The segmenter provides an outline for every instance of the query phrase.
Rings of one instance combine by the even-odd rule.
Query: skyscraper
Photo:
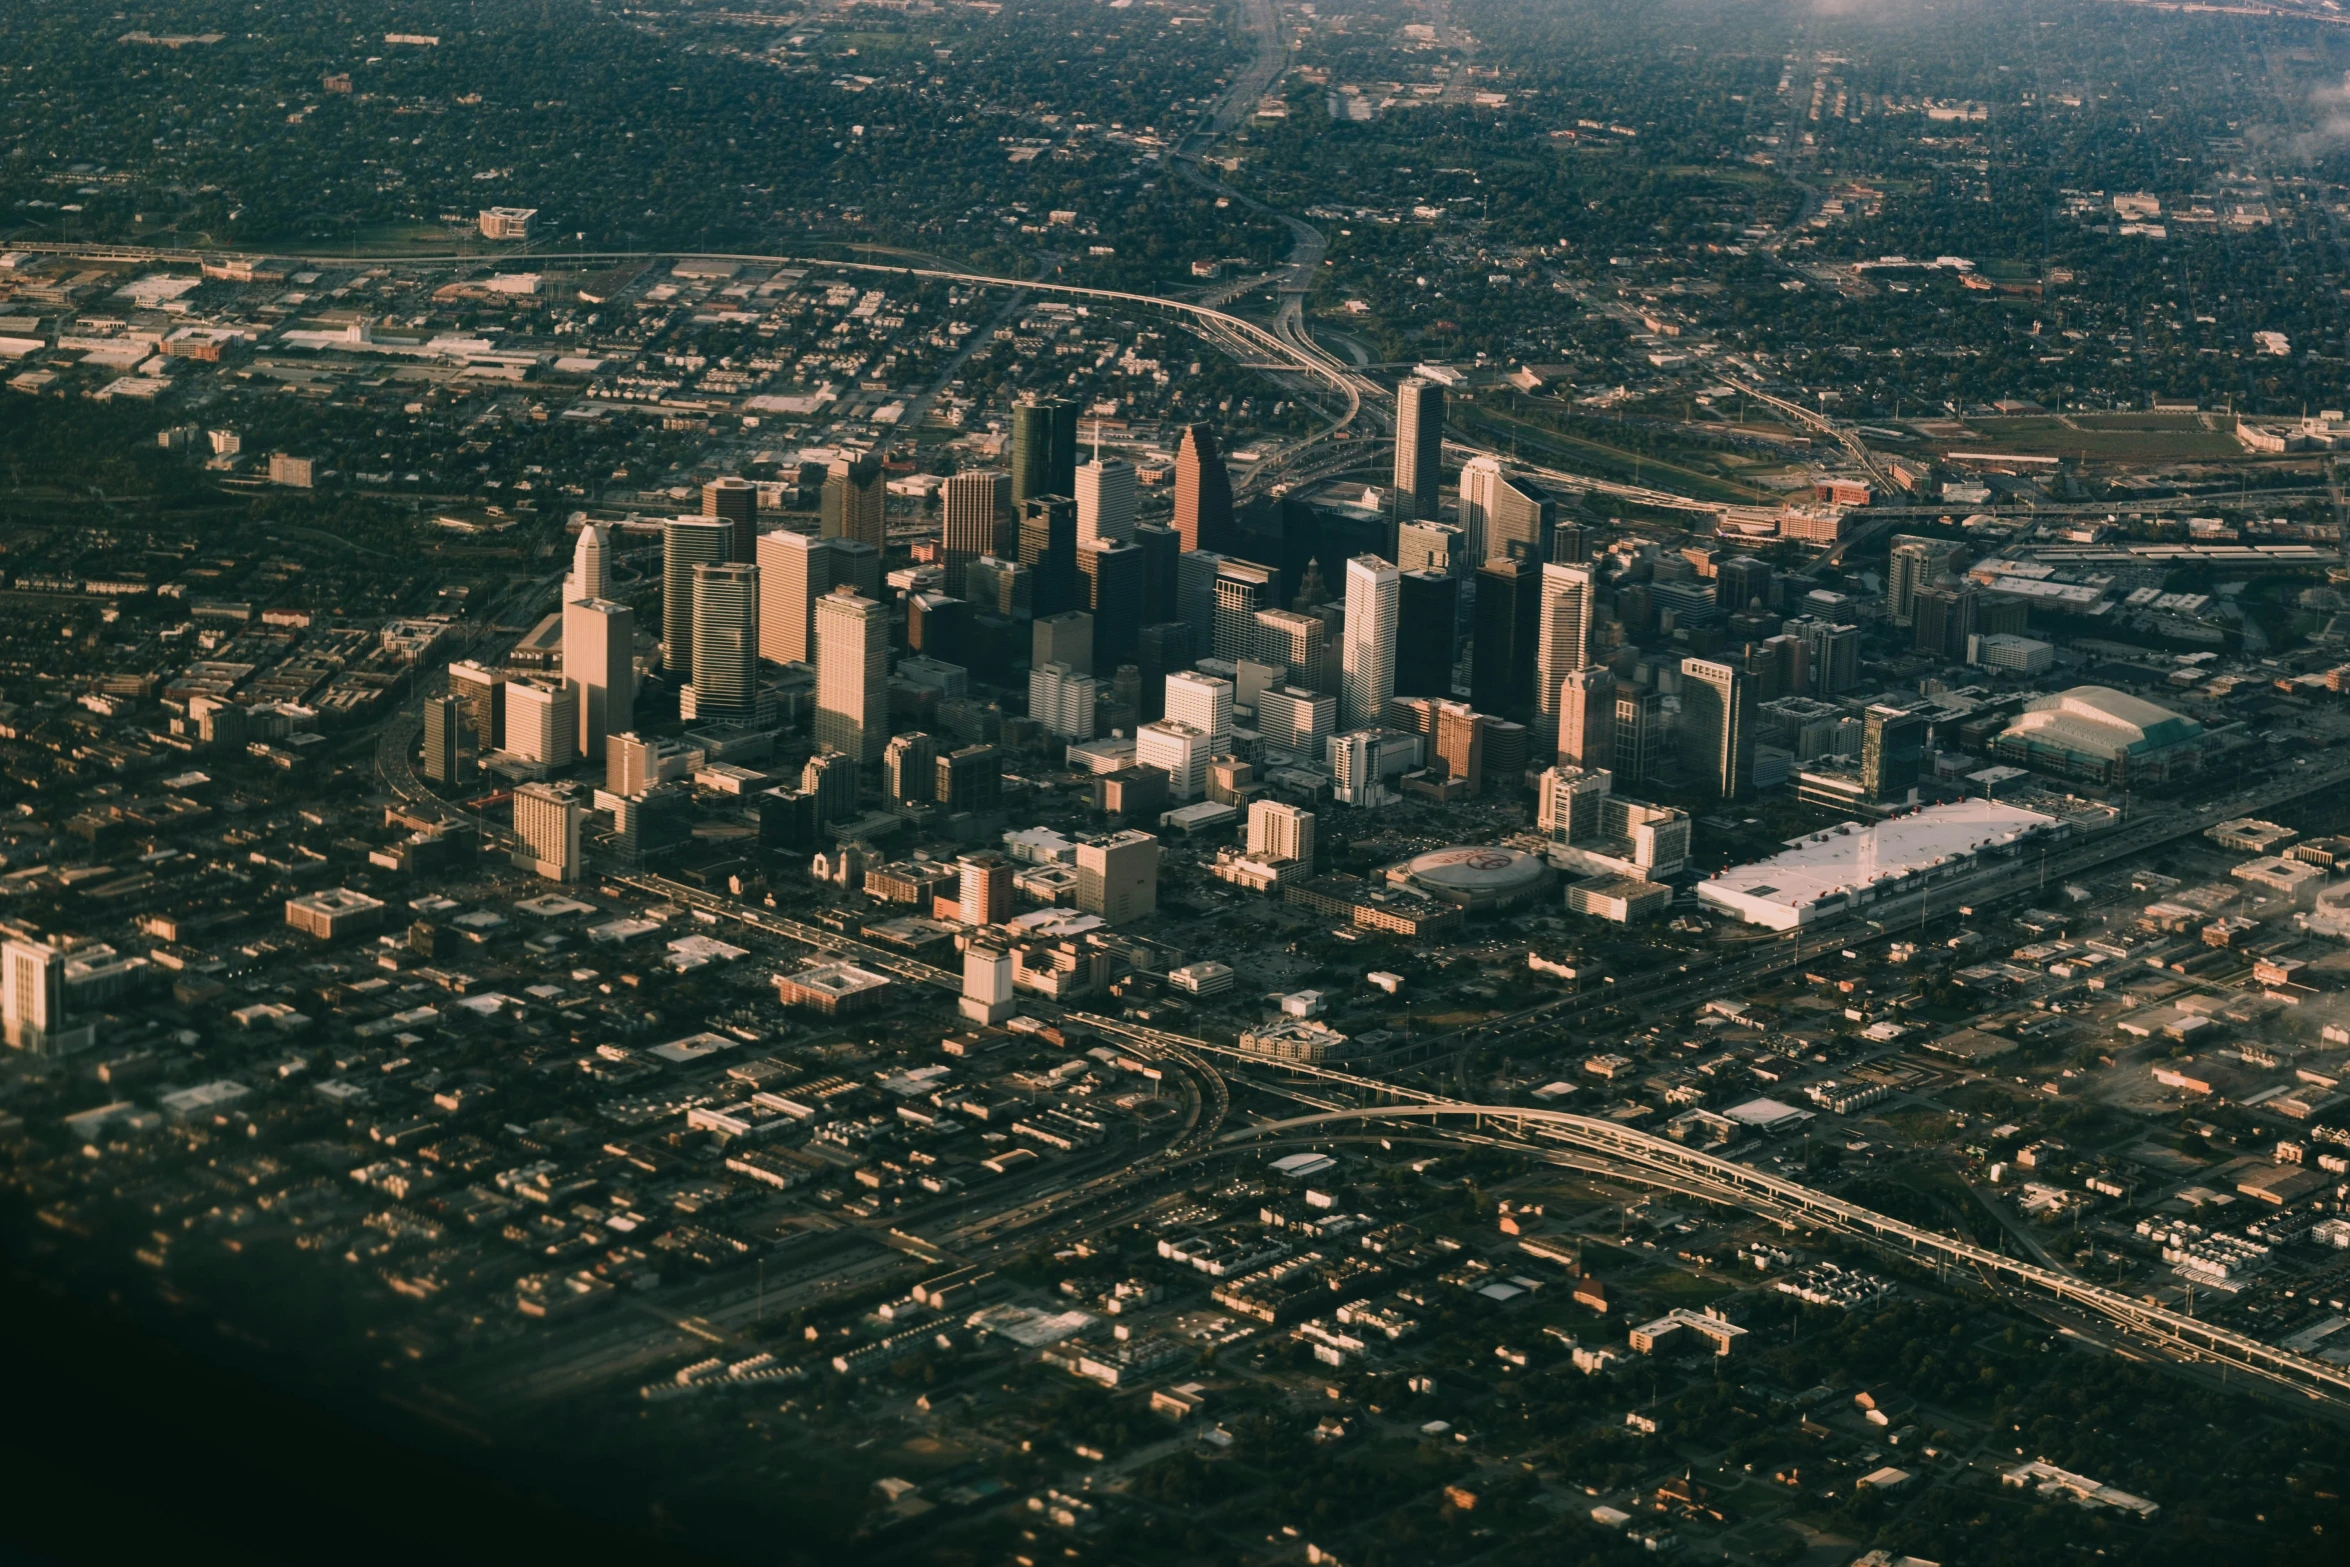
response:
[[[1459,579],[1433,571],[1405,571],[1400,574],[1395,684],[1396,695],[1444,698],[1451,696],[1457,641]]]
[[[1467,550],[1463,530],[1453,525],[1431,521],[1404,521],[1397,526],[1396,563],[1403,572],[1431,571],[1441,575],[1458,575],[1466,571]]]
[[[1537,565],[1500,554],[1489,559],[1477,572],[1472,654],[1472,705],[1480,711],[1500,716],[1532,708],[1539,598]]]
[[[1077,407],[1074,402],[1052,399],[1036,399],[1016,403],[1012,411],[1012,497],[1015,504],[1043,495],[1072,496],[1077,458]]]
[[[1653,770],[1658,732],[1661,721],[1661,695],[1652,688],[1619,683],[1614,695],[1613,746],[1612,772],[1616,778],[1630,784],[1645,781]]]
[[[1078,673],[1091,676],[1096,670],[1093,617],[1085,611],[1071,610],[1056,615],[1039,617],[1031,622],[1032,649],[1030,661],[1033,668],[1054,662],[1064,663]]]
[[[1759,605],[1764,611],[1770,609],[1776,594],[1774,569],[1767,563],[1750,556],[1738,556],[1721,562],[1716,569],[1717,602],[1726,614],[1742,614]]]
[[[587,811],[578,797],[577,786],[569,783],[523,782],[513,793],[514,864],[541,876],[561,881],[576,881],[581,867],[581,827]]]
[[[1270,688],[1260,694],[1256,712],[1257,730],[1268,749],[1286,753],[1311,768],[1322,764],[1327,741],[1336,729],[1337,702],[1334,696],[1293,686]]]
[[[1955,571],[1962,547],[1955,543],[1905,535],[1896,539],[1888,553],[1886,608],[1888,619],[1898,626],[1911,625],[1916,589],[1936,582]]]
[[[1259,798],[1251,803],[1248,813],[1246,847],[1251,857],[1293,860],[1310,868],[1313,863],[1316,819],[1314,813],[1286,803]]]
[[[1017,502],[1018,520],[1017,561],[1033,571],[1032,612],[1040,617],[1076,609],[1078,597],[1076,560],[1077,530],[1075,501],[1066,494],[1031,495]]]
[[[1003,526],[1011,514],[1011,475],[999,469],[967,469],[948,477],[942,489],[942,553],[946,593],[959,599],[967,594],[966,571],[971,560],[999,554]]]
[[[928,733],[911,732],[892,736],[884,750],[882,764],[885,798],[893,805],[926,804],[934,798],[937,743]]]
[[[820,533],[823,538],[843,538],[870,544],[877,550],[886,549],[886,476],[879,455],[869,454],[860,457],[837,457],[831,464],[820,494]]]
[[[575,759],[579,732],[576,695],[570,685],[556,678],[534,676],[508,682],[504,689],[504,751],[513,757],[554,767],[566,766]]]
[[[1929,725],[1924,715],[1880,704],[1867,708],[1862,744],[1861,780],[1866,797],[1871,803],[1892,803],[1905,799],[1923,776]]]
[[[1535,563],[1549,561],[1556,522],[1557,501],[1539,483],[1524,473],[1503,469],[1491,480],[1485,505],[1483,559],[1487,561],[1519,556]]]
[[[1223,545],[1233,523],[1233,497],[1230,479],[1211,425],[1200,423],[1185,426],[1175,458],[1175,510],[1173,528],[1180,537],[1182,551]]]
[[[1569,672],[1561,682],[1556,756],[1560,763],[1592,768],[1612,768],[1615,764],[1614,720],[1616,711],[1616,684],[1614,676],[1603,666],[1590,666]]]
[[[39,941],[9,938],[0,949],[0,1026],[8,1047],[34,1054],[53,1054],[64,1031],[64,953]]]
[[[1400,575],[1388,561],[1364,554],[1348,561],[1345,574],[1346,621],[1343,635],[1339,717],[1341,729],[1362,729],[1382,724],[1387,703],[1394,694],[1396,639],[1399,611]]]
[[[756,552],[760,589],[760,657],[774,663],[812,663],[812,632],[815,603],[841,581],[835,571],[843,558],[835,549],[838,542],[780,530],[760,535]]]
[[[503,744],[504,697],[505,675],[476,662],[464,661],[450,665],[449,673],[449,694],[459,702],[467,729],[478,754],[487,756]]]
[[[887,740],[886,699],[888,616],[882,605],[842,586],[818,601],[815,613],[817,691],[814,736],[819,747],[838,752],[861,764],[879,759]]]
[[[1143,553],[1143,599],[1141,617],[1145,625],[1178,619],[1178,586],[1183,545],[1175,530],[1164,525],[1143,523],[1134,527],[1132,543]]]
[[[610,578],[609,541],[605,528],[593,522],[582,526],[575,544],[572,569],[565,582],[563,596],[565,601],[584,598],[606,598],[610,596]]]
[[[1211,754],[1224,754],[1231,749],[1234,684],[1220,677],[1189,670],[1167,674],[1164,686],[1164,717],[1200,728],[1209,738]]]
[[[692,680],[680,707],[691,706],[687,717],[747,723],[756,717],[760,582],[758,566],[731,562],[697,567],[694,576],[695,611]]]
[[[428,781],[441,784],[452,784],[461,780],[463,768],[461,746],[463,711],[459,700],[452,695],[426,699],[423,717],[423,774]]]
[[[1740,797],[1751,791],[1755,742],[1751,676],[1729,663],[1692,656],[1682,660],[1682,763],[1700,784],[1726,800]]]
[[[1275,607],[1278,573],[1271,567],[1229,557],[1218,557],[1213,579],[1209,652],[1214,657],[1233,660],[1254,656],[1256,649],[1256,616],[1260,610]]]
[[[758,514],[758,491],[755,484],[741,477],[725,476],[705,482],[701,494],[702,515],[706,518],[725,521],[733,528],[733,538],[728,560],[747,564],[754,559]]]
[[[1294,610],[1271,608],[1259,610],[1253,618],[1256,629],[1252,657],[1281,669],[1283,683],[1318,690],[1335,690],[1335,673],[1326,644],[1329,624],[1319,616]]]
[[[679,517],[664,525],[663,624],[663,667],[672,674],[690,680],[693,643],[693,583],[695,566],[727,563],[732,557],[733,529],[730,523],[699,518]]]
[[[1489,555],[1488,526],[1495,493],[1503,475],[1503,464],[1498,456],[1480,455],[1466,461],[1460,471],[1458,517],[1467,559],[1465,569],[1471,571],[1484,564]]]
[[[1096,728],[1097,683],[1092,675],[1079,672],[1066,663],[1054,661],[1031,666],[1029,677],[1029,716],[1049,734],[1064,740],[1083,740],[1093,738]]]
[[[1860,681],[1858,655],[1861,633],[1857,626],[1843,626],[1821,619],[1809,617],[1786,622],[1784,634],[1799,636],[1807,646],[1806,667],[1810,695],[1823,697],[1834,696],[1850,690]]]
[[[593,763],[604,759],[607,736],[632,728],[635,685],[633,657],[634,611],[629,605],[604,598],[581,598],[564,604],[563,677],[572,694],[579,726],[578,744],[581,754]]]
[[[1079,910],[1115,923],[1148,915],[1155,911],[1160,851],[1159,840],[1150,834],[1133,830],[1124,830],[1078,841],[1075,856],[1077,875],[1076,903]]]
[[[1403,382],[1397,392],[1393,481],[1398,516],[1431,519],[1438,516],[1444,432],[1444,390],[1439,384],[1416,376]]]
[[[1078,552],[1080,604],[1093,617],[1096,671],[1135,661],[1143,611],[1145,562],[1142,550],[1133,544],[1105,544],[1081,545]]]
[[[1913,645],[1916,651],[1931,654],[1953,662],[1964,661],[1969,638],[1979,630],[1978,615],[1983,595],[1973,583],[1920,586],[1912,596]]]
[[[1080,548],[1097,543],[1129,544],[1136,521],[1138,501],[1138,477],[1132,465],[1120,459],[1102,460],[1098,455],[1076,468],[1074,490],[1077,509],[1077,543]]]
[[[1586,667],[1596,592],[1591,566],[1544,563],[1539,568],[1540,578],[1535,669],[1535,691],[1538,726],[1552,731],[1545,738],[1555,743],[1562,684],[1567,673]]]

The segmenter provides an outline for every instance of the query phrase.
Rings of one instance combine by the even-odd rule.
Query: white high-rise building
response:
[[[603,760],[608,736],[632,729],[635,685],[633,660],[634,612],[629,605],[598,597],[582,597],[564,604],[563,679],[572,693],[578,724],[579,752],[590,761]]]
[[[1555,744],[1562,684],[1567,673],[1587,667],[1595,597],[1593,568],[1586,564],[1543,563],[1541,569],[1536,656],[1537,711],[1550,740]]]
[[[1429,519],[1439,514],[1444,413],[1444,388],[1432,381],[1413,376],[1402,383],[1397,392],[1393,478],[1399,516]]]
[[[1099,456],[1075,469],[1078,545],[1081,549],[1097,544],[1131,544],[1138,507],[1138,477],[1132,465],[1121,460],[1103,461]]]
[[[732,562],[697,566],[693,575],[694,610],[692,679],[680,707],[691,706],[690,718],[750,722],[755,718],[758,694],[757,668],[760,633],[760,571],[755,565]]]
[[[1148,833],[1129,829],[1078,841],[1075,854],[1077,877],[1076,903],[1079,910],[1116,923],[1154,913],[1160,852],[1159,840]]]
[[[1256,707],[1257,729],[1267,748],[1287,753],[1313,767],[1321,766],[1329,737],[1336,730],[1337,700],[1330,694],[1287,686],[1262,692]]]
[[[1345,613],[1338,721],[1343,729],[1359,729],[1380,725],[1394,690],[1395,645],[1399,612],[1400,574],[1394,566],[1376,555],[1361,555],[1348,561],[1345,572]]]
[[[999,1024],[1010,1016],[1014,1008],[1014,967],[1011,953],[1005,949],[974,942],[965,948],[962,987],[958,1010],[966,1019],[983,1024]]]
[[[512,854],[513,863],[543,877],[563,881],[577,880],[581,866],[580,833],[586,810],[574,785],[531,782],[516,787],[513,797],[513,817],[516,846]]]
[[[1338,802],[1359,807],[1376,807],[1389,798],[1383,782],[1385,745],[1388,732],[1373,727],[1332,735],[1327,743],[1327,769],[1333,781],[1333,796]]]
[[[583,525],[576,542],[572,569],[566,580],[564,596],[566,602],[582,599],[608,599],[610,595],[609,541],[604,526],[590,522]]]
[[[1229,680],[1192,670],[1181,670],[1165,675],[1164,717],[1198,727],[1208,735],[1212,754],[1225,754],[1231,747],[1234,686]]]
[[[1031,669],[1029,688],[1029,715],[1049,733],[1066,740],[1085,740],[1095,736],[1097,687],[1093,676],[1079,672],[1066,663],[1054,661]]]
[[[836,585],[834,541],[780,530],[761,534],[755,543],[756,562],[760,570],[760,658],[777,663],[813,663],[812,631],[815,603]]]
[[[730,560],[735,530],[731,522],[699,517],[678,517],[664,525],[663,622],[663,668],[690,677],[693,642],[693,571],[697,565],[721,563]]]
[[[1260,799],[1251,803],[1247,824],[1247,853],[1256,858],[1294,860],[1310,868],[1314,855],[1316,817],[1314,813],[1284,802]]]
[[[4,1022],[5,1044],[35,1054],[57,1053],[62,1045],[64,1009],[63,986],[64,954],[43,943],[12,938],[0,950],[0,1022]]]
[[[512,680],[505,685],[504,751],[519,759],[555,767],[566,766],[575,759],[580,732],[576,695],[569,683],[532,678]]]
[[[1611,767],[1616,754],[1614,733],[1616,680],[1605,666],[1589,666],[1569,672],[1561,682],[1556,751],[1560,762],[1587,767]]]
[[[1465,462],[1460,472],[1458,520],[1463,539],[1464,572],[1473,571],[1484,563],[1487,553],[1487,525],[1504,472],[1501,458],[1490,455],[1480,455]]]
[[[817,601],[815,612],[817,691],[814,736],[819,748],[832,750],[861,763],[878,761],[888,740],[886,694],[888,625],[883,606],[843,586]]]
[[[1210,745],[1207,733],[1193,725],[1167,718],[1140,726],[1136,732],[1136,765],[1158,768],[1169,777],[1169,796],[1178,800],[1193,800],[1204,794]]]

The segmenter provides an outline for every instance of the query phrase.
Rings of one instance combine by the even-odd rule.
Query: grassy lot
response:
[[[1955,443],[1957,448],[2069,457],[2095,462],[2211,461],[2245,457],[2245,452],[2230,432],[2203,429],[2193,415],[2118,415],[2132,422],[2121,424],[2103,422],[2116,416],[2078,416],[2069,420],[2050,415],[1970,419],[1969,424],[1980,433],[1980,439]],[[2154,419],[2178,422],[2158,425]]]

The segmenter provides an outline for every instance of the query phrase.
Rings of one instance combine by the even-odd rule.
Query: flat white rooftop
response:
[[[1783,853],[1751,865],[1733,868],[1697,886],[1699,901],[1748,923],[1783,930],[1831,916],[1923,875],[1952,873],[1967,866],[1985,849],[2007,846],[2060,826],[2059,819],[1996,801],[1972,799],[1958,803],[1934,806],[1869,826],[1849,822],[1793,842]]]

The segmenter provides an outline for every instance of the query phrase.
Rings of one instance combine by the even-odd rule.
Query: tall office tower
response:
[[[1182,550],[1218,547],[1225,542],[1233,525],[1233,494],[1230,479],[1212,426],[1202,423],[1185,426],[1175,458],[1175,509],[1173,529],[1180,537]]]
[[[1252,802],[1248,811],[1246,849],[1251,856],[1267,859],[1292,860],[1310,868],[1313,863],[1316,819],[1314,813],[1286,803],[1260,798]]]
[[[1591,566],[1545,563],[1540,566],[1535,672],[1535,691],[1538,726],[1553,731],[1546,738],[1554,742],[1562,685],[1566,674],[1589,666],[1589,641],[1595,606],[1595,587]]]
[[[1136,765],[1155,768],[1167,776],[1169,797],[1182,802],[1197,798],[1204,792],[1207,762],[1211,753],[1207,734],[1195,726],[1168,718],[1138,726],[1136,733]]]
[[[841,753],[860,764],[878,760],[886,743],[888,616],[882,605],[841,586],[817,602],[815,620],[817,687],[814,736],[817,746]]]
[[[424,777],[433,783],[452,784],[460,781],[463,775],[462,746],[463,711],[459,700],[452,696],[427,698],[424,705],[422,760]]]
[[[1729,663],[1693,656],[1682,659],[1681,716],[1683,763],[1701,786],[1727,800],[1741,797],[1751,791],[1755,743],[1751,677]]]
[[[949,815],[967,812],[978,813],[996,810],[1002,801],[1002,757],[995,745],[975,744],[938,756],[934,772],[936,804]]]
[[[924,804],[933,800],[935,788],[936,741],[928,733],[911,732],[892,736],[884,750],[882,764],[884,796],[892,806]]]
[[[1886,615],[1897,626],[1908,626],[1912,621],[1914,596],[1918,588],[1935,583],[1955,571],[1962,552],[1959,544],[1906,535],[1896,538],[1888,553]]]
[[[1964,661],[1969,639],[1980,630],[1978,620],[1983,594],[1972,582],[1953,585],[1931,585],[1918,588],[1911,599],[1915,650],[1955,662]]]
[[[859,810],[859,765],[853,758],[838,752],[824,752],[810,757],[803,767],[799,790],[815,798],[819,825],[855,817]]]
[[[682,517],[671,520],[664,525],[663,622],[663,669],[681,678],[690,680],[693,643],[693,579],[696,566],[727,563],[731,558],[732,526],[724,522]]]
[[[1534,562],[1513,559],[1504,554],[1489,559],[1477,572],[1472,647],[1472,705],[1481,711],[1501,715],[1532,708],[1539,604],[1539,569]]]
[[[1385,559],[1367,555],[1348,560],[1345,573],[1346,622],[1343,634],[1339,714],[1340,728],[1354,730],[1382,724],[1387,704],[1395,693],[1395,661],[1401,575]]]
[[[1662,717],[1661,694],[1650,688],[1621,683],[1616,689],[1614,701],[1612,769],[1615,776],[1630,784],[1645,781],[1653,769]]]
[[[681,715],[696,719],[748,723],[756,717],[760,594],[759,568],[752,564],[728,563],[696,567],[693,586],[695,598],[692,682],[681,698]]]
[[[1443,575],[1456,575],[1466,570],[1467,547],[1463,530],[1453,525],[1434,521],[1404,521],[1397,526],[1397,567],[1404,572],[1427,571]]]
[[[1019,513],[1017,559],[1034,573],[1032,596],[1033,612],[1040,617],[1076,608],[1078,599],[1076,558],[1077,530],[1075,501],[1064,494],[1033,495],[1017,503]]]
[[[1487,727],[1486,715],[1478,714],[1465,703],[1438,700],[1431,703],[1433,721],[1429,741],[1435,764],[1441,768],[1444,778],[1464,781],[1473,795],[1481,791],[1484,778],[1484,743]]]
[[[1115,543],[1080,544],[1078,556],[1081,607],[1094,617],[1095,667],[1112,669],[1135,660],[1140,629],[1143,623],[1145,560],[1141,549],[1130,543]]]
[[[1786,622],[1782,634],[1799,636],[1806,645],[1809,694],[1820,697],[1834,696],[1853,689],[1859,683],[1859,647],[1862,634],[1857,626],[1842,626],[1817,618],[1804,618]]]
[[[1033,618],[1034,572],[1008,558],[982,557],[969,564],[966,571],[966,597],[981,614],[1024,623]]]
[[[1164,717],[1191,725],[1209,736],[1211,755],[1229,753],[1232,744],[1233,683],[1220,677],[1189,670],[1167,674],[1164,685]]]
[[[1264,609],[1254,615],[1255,635],[1253,658],[1282,670],[1282,682],[1312,689],[1332,689],[1330,660],[1326,652],[1328,624],[1319,616],[1294,610]]]
[[[578,598],[610,598],[610,542],[605,528],[595,523],[587,523],[582,526],[575,545],[572,568],[564,583],[563,598],[567,602]]]
[[[471,661],[451,664],[449,671],[449,695],[460,704],[466,729],[478,754],[485,757],[501,747],[503,740],[505,674]]]
[[[1260,695],[1256,711],[1257,729],[1266,748],[1287,753],[1310,767],[1320,766],[1329,736],[1336,730],[1337,702],[1335,696],[1291,686],[1268,689]]]
[[[1485,563],[1489,555],[1488,530],[1494,495],[1504,472],[1501,458],[1490,455],[1480,455],[1467,460],[1461,469],[1458,490],[1458,519],[1465,559],[1463,570],[1472,572]]]
[[[1029,677],[1029,716],[1049,734],[1064,741],[1092,739],[1096,731],[1097,683],[1092,675],[1081,673],[1065,663],[1051,662],[1031,666]]]
[[[1004,947],[975,940],[965,945],[958,1013],[965,1019],[984,1026],[999,1024],[1010,1019],[1016,1008],[1014,988],[1014,962],[1011,952]]]
[[[1178,620],[1144,626],[1139,637],[1136,664],[1138,687],[1138,721],[1148,721],[1164,716],[1164,680],[1169,673],[1189,668],[1195,661],[1192,630],[1188,623]]]
[[[622,732],[607,736],[605,789],[608,793],[625,796],[643,793],[660,782],[660,752],[663,742],[643,737],[632,732]]]
[[[941,593],[917,592],[906,596],[906,646],[910,653],[938,661],[968,667],[972,659],[973,607],[968,601]]]
[[[1397,391],[1393,480],[1398,517],[1431,518],[1438,517],[1444,431],[1444,389],[1436,383],[1415,376],[1403,382]]]
[[[829,541],[834,556],[832,580],[834,588],[845,584],[852,587],[860,596],[885,603],[881,547],[867,542],[842,538]]]
[[[1138,477],[1132,465],[1120,459],[1103,460],[1097,455],[1076,469],[1074,493],[1077,511],[1077,542],[1080,548],[1101,542],[1124,544],[1131,542],[1138,506]]]
[[[1217,578],[1221,566],[1227,558],[1214,552],[1197,550],[1183,552],[1178,561],[1176,617],[1192,626],[1194,656],[1208,656],[1213,646],[1217,597]]]
[[[1332,781],[1333,798],[1341,803],[1360,808],[1374,808],[1390,802],[1393,796],[1385,786],[1385,753],[1396,737],[1391,730],[1362,729],[1332,735],[1328,740],[1326,769]]]
[[[1486,507],[1483,559],[1487,562],[1505,558],[1522,558],[1534,565],[1550,560],[1556,523],[1557,501],[1531,476],[1504,469],[1491,485]]]
[[[956,863],[959,915],[961,923],[981,927],[999,924],[1012,914],[1013,865],[1001,852],[985,851],[958,856]]]
[[[0,1018],[7,1047],[38,1054],[48,1053],[55,1036],[61,1032],[65,1013],[64,990],[65,955],[57,949],[32,939],[10,938],[0,948]]]
[[[1765,639],[1754,652],[1756,656],[1770,672],[1768,683],[1774,697],[1807,694],[1809,687],[1809,644],[1800,637],[1783,633]]]
[[[1866,709],[1861,758],[1861,781],[1867,799],[1873,803],[1893,803],[1905,799],[1924,775],[1929,726],[1925,715],[1879,704]]]
[[[1013,409],[1012,448],[1013,499],[1016,504],[1037,495],[1073,495],[1078,452],[1078,407],[1073,401],[1037,398],[1016,404]]]
[[[572,691],[579,722],[579,750],[591,762],[604,759],[607,736],[632,728],[635,691],[633,607],[602,598],[582,598],[564,604],[563,678]],[[755,572],[755,568],[733,568]]]
[[[1214,579],[1209,651],[1213,657],[1235,661],[1255,655],[1258,611],[1276,606],[1278,572],[1274,568],[1232,558],[1219,559]]]
[[[759,625],[759,657],[774,663],[812,663],[813,657],[812,631],[815,603],[846,579],[840,573],[849,558],[841,542],[785,531],[771,531],[758,537],[756,552],[760,590]]]
[[[571,687],[560,681],[534,677],[508,682],[505,688],[505,751],[522,760],[559,768],[574,761],[579,729],[576,698]]]
[[[871,544],[876,550],[886,549],[886,476],[880,456],[871,453],[855,458],[844,457],[833,459],[820,492],[820,535],[825,538],[844,538]]]
[[[1182,549],[1180,538],[1173,529],[1159,524],[1144,523],[1135,526],[1132,543],[1141,551],[1143,563],[1143,589],[1142,624],[1153,624],[1178,619],[1178,587]]]
[[[7,1047],[38,1055],[56,1053],[64,1033],[64,953],[43,943],[24,939],[8,939],[0,949],[0,1023]]]
[[[1590,666],[1567,673],[1561,683],[1556,755],[1561,763],[1594,768],[1613,767],[1615,759],[1614,722],[1616,707],[1616,680],[1604,666]]]
[[[1402,696],[1448,697],[1452,694],[1454,666],[1458,647],[1459,579],[1431,571],[1405,571],[1400,574],[1398,624],[1395,670],[1395,694]]]
[[[1536,823],[1538,832],[1555,843],[1566,844],[1592,839],[1602,832],[1602,819],[1613,784],[1609,770],[1562,763],[1545,770],[1540,777]]]
[[[733,540],[728,560],[739,563],[751,563],[755,556],[755,543],[758,533],[758,488],[751,481],[735,476],[725,476],[704,483],[701,493],[702,516],[727,522],[733,530]]]
[[[1078,841],[1075,858],[1077,874],[1076,905],[1080,912],[1094,914],[1112,923],[1143,917],[1155,911],[1160,848],[1158,839],[1148,833],[1128,829]]]
[[[1543,559],[1560,564],[1581,564],[1591,559],[1591,538],[1581,526],[1567,523],[1554,523]]]
[[[960,471],[947,479],[942,490],[942,551],[946,593],[957,598],[966,597],[968,564],[980,558],[999,554],[1004,524],[1011,514],[1011,476],[1000,470],[983,468]]]
[[[1093,616],[1084,611],[1072,610],[1060,614],[1039,617],[1032,622],[1031,667],[1057,662],[1067,665],[1075,673],[1091,677],[1096,669]]]
[[[577,880],[582,867],[581,828],[587,812],[574,783],[525,782],[513,792],[514,865],[558,882]]]
[[[1751,556],[1737,556],[1719,563],[1715,572],[1717,602],[1726,614],[1741,614],[1757,608],[1766,612],[1773,607],[1776,596],[1775,570],[1768,564]]]

